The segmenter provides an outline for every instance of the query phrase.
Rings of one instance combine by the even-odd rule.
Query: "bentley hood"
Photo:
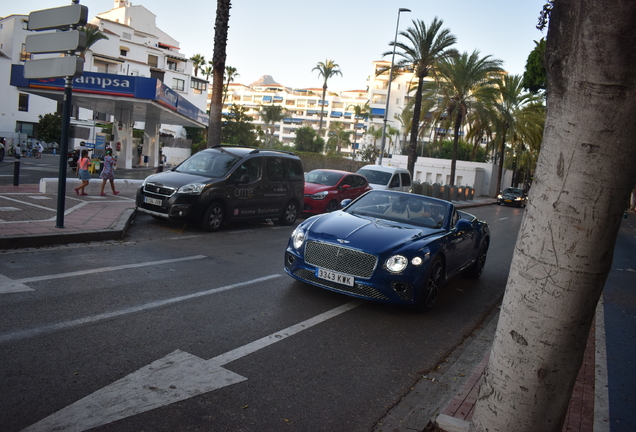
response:
[[[377,254],[392,250],[412,242],[420,241],[441,232],[442,230],[414,226],[349,214],[341,211],[337,211],[307,220],[310,240],[331,242]]]

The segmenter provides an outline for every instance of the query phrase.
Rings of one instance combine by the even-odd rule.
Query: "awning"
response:
[[[385,109],[376,108],[372,108],[371,110],[371,114],[375,116],[384,116],[385,112]]]
[[[318,105],[327,106],[329,106],[329,101],[325,101],[319,100],[318,103]]]
[[[345,118],[349,118],[354,114],[350,112],[349,112],[345,112],[344,114]]]
[[[280,96],[274,96],[273,99],[275,101],[281,101],[284,99]]]
[[[342,117],[343,113],[342,112],[332,111],[331,113],[331,117]]]
[[[107,63],[116,64],[123,64],[125,60],[121,60],[116,58],[100,55],[93,54],[93,59],[99,61]]]
[[[262,99],[263,102],[271,102],[272,100],[272,96],[263,96]]]
[[[319,112],[316,110],[307,110],[307,114],[316,114]]]

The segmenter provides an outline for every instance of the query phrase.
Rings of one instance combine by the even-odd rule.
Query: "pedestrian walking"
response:
[[[43,147],[41,142],[38,142],[37,145],[37,158],[41,158],[42,156],[43,151]]]
[[[111,188],[114,196],[120,193],[115,190],[114,181],[114,171],[116,164],[116,159],[112,155],[112,149],[107,147],[106,151],[106,155],[104,159],[104,165],[102,171],[99,176],[102,180],[100,195],[102,196],[106,195],[104,191],[107,179],[110,183]]]
[[[90,164],[90,159],[88,156],[88,150],[85,149],[81,151],[81,156],[78,162],[78,171],[79,179],[83,181],[79,188],[75,188],[76,194],[81,195],[89,195],[85,191],[85,187],[88,186],[90,178],[89,168]]]

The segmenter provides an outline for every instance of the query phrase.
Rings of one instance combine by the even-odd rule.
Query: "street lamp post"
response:
[[[388,118],[388,114],[390,99],[390,93],[393,73],[394,61],[397,39],[399,24],[400,12],[411,12],[411,10],[406,8],[399,8],[398,13],[396,27],[393,50],[391,62],[389,79],[387,89],[387,94],[385,110],[383,122],[383,130],[382,134],[380,154],[379,159],[379,165],[382,165],[383,155],[385,147],[386,139],[386,130]]]

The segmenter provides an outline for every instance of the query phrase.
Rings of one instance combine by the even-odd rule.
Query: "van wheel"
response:
[[[205,212],[201,223],[204,230],[212,232],[216,231],[220,229],[224,221],[224,208],[220,203],[216,202],[210,205]]]
[[[278,223],[281,225],[289,225],[293,224],[296,220],[298,212],[298,208],[295,202],[291,201],[286,204],[285,208],[282,214],[278,219]]]

